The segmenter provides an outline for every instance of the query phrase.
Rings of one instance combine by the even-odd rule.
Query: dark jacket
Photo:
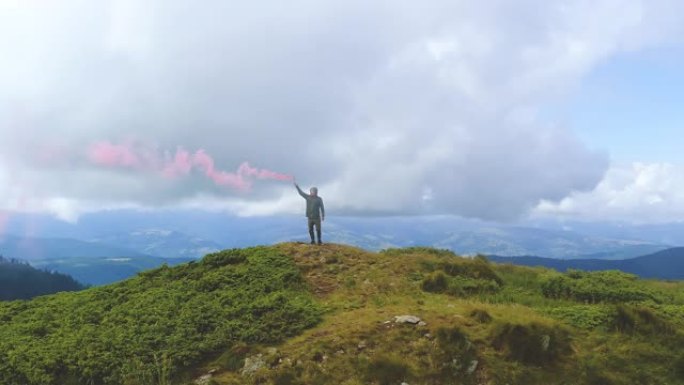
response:
[[[298,192],[306,201],[306,216],[310,219],[320,219],[321,217],[325,217],[325,213],[323,201],[321,197],[308,194],[302,191],[300,187],[296,185]]]

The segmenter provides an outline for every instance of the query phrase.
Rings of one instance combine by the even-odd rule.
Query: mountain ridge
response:
[[[665,279],[672,279],[679,280],[684,279],[684,247],[677,247],[630,259],[618,260],[586,259],[559,259],[531,256],[508,257],[504,256],[488,256],[492,261],[502,263],[510,263],[528,266],[542,266],[563,271],[570,269],[575,269],[591,271],[602,270],[618,270],[634,274],[642,278]]]
[[[286,243],[269,246],[224,250],[175,267],[162,266],[118,283],[77,292],[46,296],[23,303],[0,303],[0,382],[11,384],[72,385],[85,383],[142,385],[151,383],[181,385],[201,382],[222,385],[291,384],[420,384],[433,385],[456,382],[468,384],[537,384],[560,383],[632,385],[647,377],[651,383],[684,384],[684,355],[677,350],[684,342],[684,282],[642,281],[626,273],[612,272],[562,274],[551,270],[492,263],[483,257],[465,258],[445,250],[417,247],[371,252],[354,247],[332,244],[313,246],[302,243]]]

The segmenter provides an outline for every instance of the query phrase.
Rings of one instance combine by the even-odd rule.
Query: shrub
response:
[[[238,264],[245,262],[247,258],[247,253],[245,253],[245,250],[239,249],[230,249],[208,254],[201,260],[202,264],[214,267],[229,265]]]
[[[274,376],[273,383],[275,385],[297,385],[301,383],[297,380],[297,376],[292,369],[287,369],[285,370],[281,370],[277,372]]]
[[[244,366],[244,362],[246,355],[251,351],[248,345],[242,342],[237,342],[234,346],[227,350],[216,359],[213,364],[218,366],[222,369],[230,371],[236,371]]]
[[[430,247],[414,246],[415,247],[395,248],[390,248],[382,250],[380,253],[393,256],[400,256],[416,254],[420,254],[436,256],[441,257],[455,257],[456,255],[453,251],[446,249],[439,249]]]
[[[460,259],[453,261],[440,263],[439,268],[449,275],[454,276],[467,277],[480,280],[493,281],[498,285],[502,285],[503,281],[493,269],[486,259]]]
[[[496,282],[491,280],[477,279],[466,277],[454,277],[449,280],[447,293],[455,296],[492,293],[498,292],[500,290],[500,286]]]
[[[470,317],[476,320],[477,322],[482,323],[487,323],[491,322],[493,318],[492,317],[486,310],[480,309],[475,309],[470,313]]]
[[[460,328],[456,327],[447,328],[443,327],[437,330],[436,337],[438,345],[443,351],[448,353],[451,355],[459,355],[470,350],[472,345],[467,336]]]
[[[405,363],[398,359],[383,356],[373,359],[368,365],[365,372],[365,379],[369,382],[375,382],[381,385],[395,385],[408,380],[410,373],[410,369]]]
[[[644,307],[638,307],[623,305],[617,305],[614,314],[612,321],[612,329],[619,332],[626,333],[635,333],[655,335],[670,335],[674,333],[676,329],[667,321],[658,315],[651,309]]]
[[[604,305],[581,305],[577,305],[546,308],[542,310],[547,315],[566,322],[576,327],[584,329],[592,329],[604,325],[610,324],[613,313],[611,307]]]
[[[477,353],[475,347],[471,342],[466,334],[459,327],[453,327],[447,328],[443,327],[436,330],[436,338],[438,349],[437,357],[440,364],[437,371],[442,382],[450,382],[455,379],[459,379],[461,383],[467,382],[467,376],[473,373],[469,372],[477,367],[472,365],[477,362]]]
[[[449,285],[448,278],[443,271],[437,271],[431,273],[425,277],[423,281],[421,286],[424,291],[436,293],[442,293],[446,291]]]
[[[673,370],[675,375],[677,379],[682,380],[684,380],[684,354],[680,354],[678,358],[675,361],[673,366]]]
[[[503,283],[503,281],[492,268],[489,262],[483,257],[477,257],[473,259],[465,258],[453,258],[448,261],[433,263],[424,263],[422,268],[430,273],[423,278],[422,287],[424,291],[436,293],[445,293],[456,296],[492,293],[499,291]]]
[[[527,324],[503,323],[494,329],[492,346],[506,355],[511,359],[527,364],[542,365],[554,364],[563,357],[568,355],[572,352],[569,332],[563,328],[556,326],[549,326],[535,322]]]
[[[587,385],[611,385],[615,382],[606,374],[606,365],[604,362],[598,361],[592,355],[584,358],[580,361],[583,383]]]
[[[586,272],[575,270],[571,270],[564,274],[553,274],[544,278],[541,286],[542,294],[548,298],[561,299],[571,299],[588,303],[611,302],[631,302],[652,301],[658,303],[665,301],[664,294],[639,285],[636,276],[618,271],[606,271]]]

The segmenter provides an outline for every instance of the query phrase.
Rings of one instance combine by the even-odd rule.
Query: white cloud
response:
[[[574,193],[557,203],[543,202],[534,210],[534,215],[543,217],[548,216],[587,220],[612,221],[622,221],[652,223],[662,223],[682,220],[684,216],[684,166],[665,163],[636,163],[626,166],[613,166],[604,179],[592,192]]]
[[[493,219],[511,219],[526,213],[542,200],[557,201],[576,191],[592,191],[608,167],[606,155],[590,151],[567,129],[539,119],[537,112],[543,104],[572,90],[585,74],[612,55],[661,43],[678,34],[683,6],[680,1],[596,0],[550,1],[532,0],[389,2],[299,0],[292,2],[260,1],[247,2],[107,1],[66,0],[50,2],[0,1],[0,139],[0,173],[15,176],[0,189],[1,206],[18,208],[12,201],[31,201],[68,219],[82,211],[122,205],[149,207],[192,204],[225,208],[246,215],[296,211],[301,203],[292,190],[276,183],[258,183],[251,196],[219,188],[199,178],[170,181],[129,170],[103,170],[85,162],[83,154],[90,143],[103,140],[118,142],[132,140],[173,152],[179,145],[191,150],[202,148],[215,157],[217,167],[233,170],[245,160],[255,166],[298,175],[303,184],[318,184],[329,207],[336,213],[446,213]]]

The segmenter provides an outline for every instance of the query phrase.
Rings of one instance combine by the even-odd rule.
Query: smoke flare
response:
[[[136,146],[130,143],[117,144],[106,141],[101,141],[91,144],[87,151],[87,159],[95,165],[111,168],[124,168],[142,171],[151,171],[159,174],[167,178],[176,178],[188,175],[194,170],[199,172],[219,186],[226,186],[242,191],[250,191],[254,179],[285,181],[293,181],[293,176],[269,170],[253,167],[246,161],[240,164],[235,172],[218,169],[213,158],[204,150],[200,149],[192,153],[179,146],[173,155],[167,151],[163,156],[158,152],[146,147]]]

